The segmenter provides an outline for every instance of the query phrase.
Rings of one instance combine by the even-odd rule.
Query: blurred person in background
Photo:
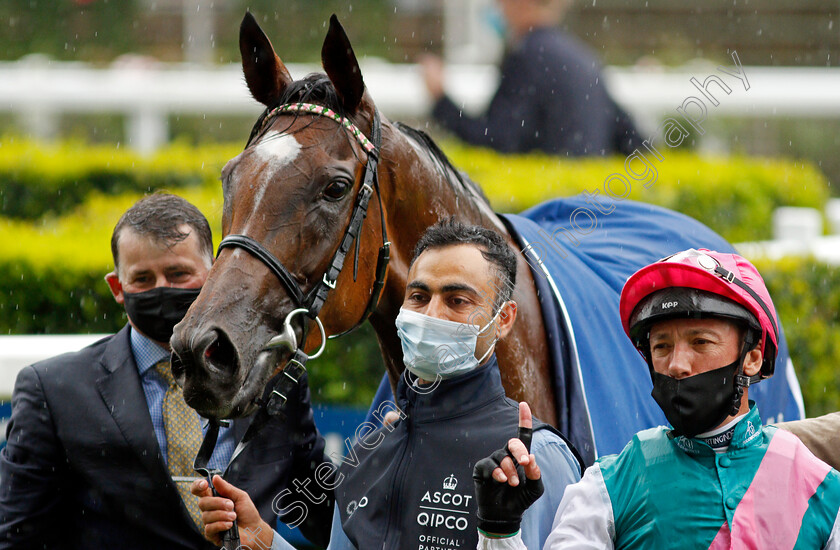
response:
[[[192,467],[207,422],[187,405],[171,374],[169,342],[172,332],[200,291],[213,262],[212,234],[206,218],[193,205],[176,195],[158,193],[140,199],[117,222],[111,242],[115,269],[105,277],[116,301],[124,306],[129,322],[121,331],[77,352],[63,355],[26,367],[19,373],[12,397],[12,415],[7,427],[7,444],[0,455],[0,548],[5,549],[184,549],[215,548],[205,540],[197,500],[188,490],[196,475]],[[231,477],[253,494],[262,516],[273,522],[272,498],[289,484],[292,476],[307,477],[323,460],[324,443],[314,426],[305,379],[289,408],[289,421],[271,421],[238,460]],[[209,466],[223,470],[250,421],[241,418],[222,430]],[[311,529],[311,524],[330,520],[332,496],[313,508],[300,530],[315,542],[326,545],[328,532]],[[250,475],[257,464],[264,464],[270,456],[272,467],[260,469],[260,476]]]
[[[420,61],[426,86],[434,102],[432,117],[449,131],[470,144],[489,147],[504,153],[522,153],[535,151],[564,156],[630,154],[633,150],[637,132],[628,115],[614,102],[605,89],[599,61],[587,46],[557,27],[572,0],[497,0],[507,27],[508,48],[500,66],[500,83],[486,111],[478,117],[470,117],[445,94],[443,61],[433,56],[424,56]]]

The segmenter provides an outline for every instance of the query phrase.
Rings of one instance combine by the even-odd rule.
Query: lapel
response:
[[[232,425],[234,440],[237,445],[242,439],[245,433],[253,418],[253,415],[245,418],[238,418],[233,421]]]
[[[99,362],[105,374],[95,382],[104,402],[122,434],[146,468],[155,484],[168,492],[180,502],[180,497],[170,479],[164,463],[160,457],[161,451],[155,435],[149,411],[134,358],[131,349],[128,324],[107,343],[107,345]]]

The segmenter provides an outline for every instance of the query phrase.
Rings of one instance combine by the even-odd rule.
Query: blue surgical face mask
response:
[[[401,308],[396,321],[396,326],[402,345],[404,364],[411,373],[424,380],[433,381],[439,378],[448,379],[468,372],[476,368],[491,352],[497,339],[489,346],[487,351],[479,360],[475,356],[478,336],[494,325],[495,321],[501,310],[497,312],[485,327],[436,318]]]

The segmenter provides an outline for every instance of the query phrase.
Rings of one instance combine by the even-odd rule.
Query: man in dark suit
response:
[[[40,362],[21,370],[16,382],[5,450],[0,455],[0,548],[137,549],[214,548],[204,538],[196,499],[188,491],[195,475],[190,468],[207,423],[185,404],[169,368],[169,338],[204,283],[213,261],[212,238],[207,220],[192,204],[171,194],[155,194],[141,199],[121,217],[114,230],[111,243],[115,269],[105,277],[117,302],[124,306],[130,323],[119,332],[79,351]],[[237,459],[231,478],[257,496],[260,514],[271,523],[279,510],[272,510],[272,501],[291,484],[292,478],[308,478],[324,460],[324,441],[315,428],[305,379],[287,410],[287,420],[275,418]],[[209,466],[224,469],[250,421],[243,418],[221,432]],[[328,534],[314,529],[332,518],[332,497],[313,507],[300,528],[313,541],[326,545]]]
[[[567,0],[498,0],[497,4],[507,28],[509,43],[500,67],[499,84],[485,112],[477,116],[470,116],[444,92],[443,61],[430,55],[421,59],[424,81],[433,102],[432,117],[454,135],[470,144],[487,147],[505,153],[523,153],[537,151],[560,156],[600,156],[618,153],[629,155],[635,149],[637,131],[628,114],[612,99],[603,83],[601,67],[596,55],[588,46],[557,27],[571,1]]]

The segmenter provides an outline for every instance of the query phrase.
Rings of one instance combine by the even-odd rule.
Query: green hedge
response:
[[[145,192],[162,188],[176,189],[204,184],[213,185],[218,183],[219,173],[225,161],[238,153],[241,147],[230,145],[207,145],[197,148],[181,143],[173,144],[149,157],[144,157],[128,150],[102,145],[87,145],[73,140],[50,144],[7,136],[0,140],[0,216],[34,220],[46,215],[61,215],[82,203],[95,191],[113,195],[129,192]]]
[[[218,236],[222,203],[219,176],[222,165],[241,151],[241,145],[208,145],[193,147],[182,144],[171,145],[148,159],[123,150],[70,142],[49,145],[6,137],[0,143],[0,195],[3,211],[14,211],[0,218],[0,230],[4,245],[0,249],[0,262],[19,261],[40,264],[59,262],[96,271],[107,270],[110,264],[109,241],[111,229],[123,211],[145,191],[164,188],[177,191],[204,211]],[[658,167],[657,181],[648,188],[635,183],[629,197],[678,210],[705,222],[732,242],[770,238],[772,211],[781,204],[822,208],[828,196],[828,185],[817,169],[807,163],[764,159],[699,157],[691,154],[668,151]],[[606,176],[624,171],[622,158],[561,160],[539,155],[512,156],[445,143],[453,161],[483,186],[496,211],[516,212],[550,198],[600,189]]]
[[[221,167],[241,150],[241,145],[207,145],[192,147],[182,143],[172,145],[147,158],[119,149],[68,142],[51,145],[6,137],[0,143],[0,216],[31,220],[64,213],[77,206],[95,191],[112,195],[130,191],[148,191],[161,188],[182,189],[198,186],[218,193]],[[702,221],[732,242],[771,238],[771,213],[778,206],[809,206],[821,209],[829,195],[827,182],[817,168],[804,162],[741,157],[721,158],[701,157],[690,153],[666,151],[663,162],[654,162],[658,173],[655,182],[647,188],[635,182],[628,198],[656,204],[682,212]],[[501,155],[488,150],[469,147],[447,142],[445,148],[455,164],[481,184],[496,210],[502,212],[517,212],[551,198],[598,190],[603,197],[603,180],[611,174],[625,172],[623,158],[565,160],[539,155]]]
[[[647,155],[657,172],[654,182],[647,188],[627,177],[632,185],[628,198],[673,209],[700,220],[732,242],[770,239],[772,230],[771,215],[778,206],[804,206],[822,209],[829,196],[829,188],[826,178],[816,167],[807,162],[744,157],[707,157],[686,152],[663,150],[663,161],[659,162]],[[446,150],[453,162],[481,184],[497,211],[516,212],[554,197],[571,195],[583,191],[598,192],[604,197],[604,180],[612,174],[625,174],[624,158],[591,158],[570,160],[540,155],[502,155],[483,149],[447,144]],[[640,171],[639,161],[634,161],[633,169]]]
[[[785,332],[790,352],[800,383],[808,416],[816,416],[840,410],[840,271],[837,267],[810,259],[790,258],[778,261],[760,260],[755,262],[769,289]]]
[[[99,273],[69,268],[60,261],[50,265],[37,265],[26,262],[3,262],[0,266],[0,334],[51,334],[74,333],[105,333],[117,331],[125,322],[124,310],[114,300],[103,277],[104,273]]]
[[[0,265],[20,263],[42,266],[58,264],[64,266],[69,270],[82,270],[103,275],[113,268],[110,250],[110,238],[114,226],[123,212],[141,197],[143,193],[128,193],[113,197],[93,192],[86,202],[71,213],[60,217],[46,216],[34,222],[0,217],[0,236],[4,240],[0,250]],[[197,206],[208,218],[215,237],[219,237],[222,206],[221,191],[216,184],[177,190],[177,193]]]

